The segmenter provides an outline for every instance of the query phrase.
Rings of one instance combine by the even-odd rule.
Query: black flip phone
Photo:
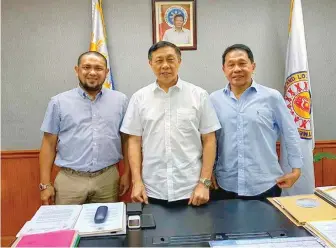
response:
[[[152,229],[156,228],[156,226],[154,218],[152,214],[142,214],[141,217],[141,228],[144,229]]]

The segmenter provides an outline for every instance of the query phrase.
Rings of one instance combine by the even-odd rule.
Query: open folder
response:
[[[91,236],[126,234],[126,206],[122,201],[117,203],[95,203],[79,205],[55,205],[41,206],[30,221],[26,222],[17,235],[17,237],[29,234],[45,233],[47,232],[72,229],[78,231],[80,237]],[[94,223],[94,218],[96,211],[99,206],[107,206],[108,210],[106,220],[102,223],[98,224]]]
[[[336,220],[332,220],[328,221],[321,221],[307,222],[304,226],[304,228],[308,230],[310,232],[315,236],[316,236],[325,242],[328,246],[332,247],[336,247]]]
[[[309,195],[304,195],[288,196],[282,197],[268,198],[269,201],[284,214],[295,224],[298,226],[303,226],[306,222],[313,221],[332,220],[336,219],[336,208],[317,196],[313,194],[307,194]],[[298,200],[302,200],[303,199],[308,199],[313,201],[318,204],[314,207],[303,207],[298,204]]]
[[[328,202],[335,207],[336,207],[336,186],[327,186],[323,187],[318,187],[316,188],[314,193]]]

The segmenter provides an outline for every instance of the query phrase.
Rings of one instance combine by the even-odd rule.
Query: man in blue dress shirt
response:
[[[216,190],[212,191],[211,199],[254,199],[263,200],[267,197],[280,196],[282,189],[291,187],[300,176],[303,163],[299,143],[299,134],[282,96],[278,91],[261,85],[251,78],[256,66],[252,52],[246,45],[236,44],[227,48],[222,57],[222,68],[229,83],[225,88],[212,93],[210,97],[222,127],[220,130],[216,131],[217,145],[217,156],[215,166],[215,177],[213,181]],[[287,149],[289,163],[292,168],[292,173],[284,174],[279,164],[276,149],[276,143],[281,133]]]
[[[127,144],[124,136],[123,139],[119,131],[127,106],[128,99],[123,93],[102,88],[108,71],[106,58],[98,52],[85,52],[79,58],[75,71],[79,81],[78,87],[52,97],[49,103],[41,129],[44,133],[40,154],[40,180],[41,199],[43,204],[49,204],[54,202],[58,204],[81,204],[91,202],[113,202],[118,200],[118,195],[124,194],[130,186],[130,175],[127,154]],[[116,165],[123,157],[122,149],[124,153],[125,172],[120,179]],[[51,170],[54,163],[61,167],[53,186],[51,182]]]

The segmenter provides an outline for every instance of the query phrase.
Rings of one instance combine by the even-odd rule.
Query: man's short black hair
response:
[[[177,16],[178,17],[182,17],[182,18],[184,22],[184,16],[181,14],[175,14],[173,18],[174,22]]]
[[[107,68],[107,61],[106,57],[102,54],[96,51],[89,51],[82,53],[78,58],[78,60],[77,65],[79,66],[81,62],[82,57],[88,55],[93,55],[103,58],[104,61]]]
[[[249,60],[250,58],[251,63],[254,63],[254,59],[253,54],[250,48],[247,46],[243,44],[234,44],[234,45],[227,47],[222,56],[222,65],[226,64],[225,63],[225,58],[228,53],[234,50],[241,50],[246,52],[248,56]]]
[[[175,51],[179,59],[181,59],[181,52],[179,48],[174,44],[170,42],[166,41],[160,41],[155,44],[151,46],[148,52],[148,60],[151,60],[152,58],[152,53],[159,49],[160,48],[166,47],[170,47],[174,48]]]

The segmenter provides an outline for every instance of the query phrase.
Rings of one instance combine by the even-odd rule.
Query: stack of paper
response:
[[[126,205],[122,202],[117,203],[96,203],[80,205],[57,205],[41,206],[30,221],[26,222],[19,232],[16,236],[17,237],[29,234],[46,233],[46,232],[75,229],[81,237],[88,236],[113,235],[126,234]],[[108,206],[108,212],[105,222],[98,224],[94,223],[94,218],[96,211],[99,206]]]
[[[303,226],[306,222],[313,221],[331,220],[336,219],[336,208],[317,196],[313,194],[305,195],[288,196],[282,197],[268,198],[268,200],[284,214],[295,224],[298,226]],[[297,203],[303,200],[309,200],[317,204],[314,206],[309,206],[309,205],[305,207]]]
[[[74,229],[79,231],[79,235],[83,237],[84,236],[92,236],[109,235],[113,235],[126,234],[126,205],[122,202],[118,203],[114,203],[102,204],[100,203],[84,204],[82,210],[76,223]],[[103,205],[108,206],[108,211],[107,216],[105,222],[98,224],[94,223],[94,218],[97,208]]]
[[[77,231],[73,230],[66,230],[62,231],[58,231],[39,234],[35,234],[27,235],[22,236],[17,239],[12,246],[13,247],[76,247],[78,244],[80,239]]]
[[[335,207],[336,207],[336,186],[329,186],[325,187],[317,187],[315,190],[315,194],[327,201]]]
[[[336,220],[331,220],[329,221],[321,221],[311,222],[307,222],[304,227],[314,235],[318,237],[328,244],[331,247],[336,247]]]

